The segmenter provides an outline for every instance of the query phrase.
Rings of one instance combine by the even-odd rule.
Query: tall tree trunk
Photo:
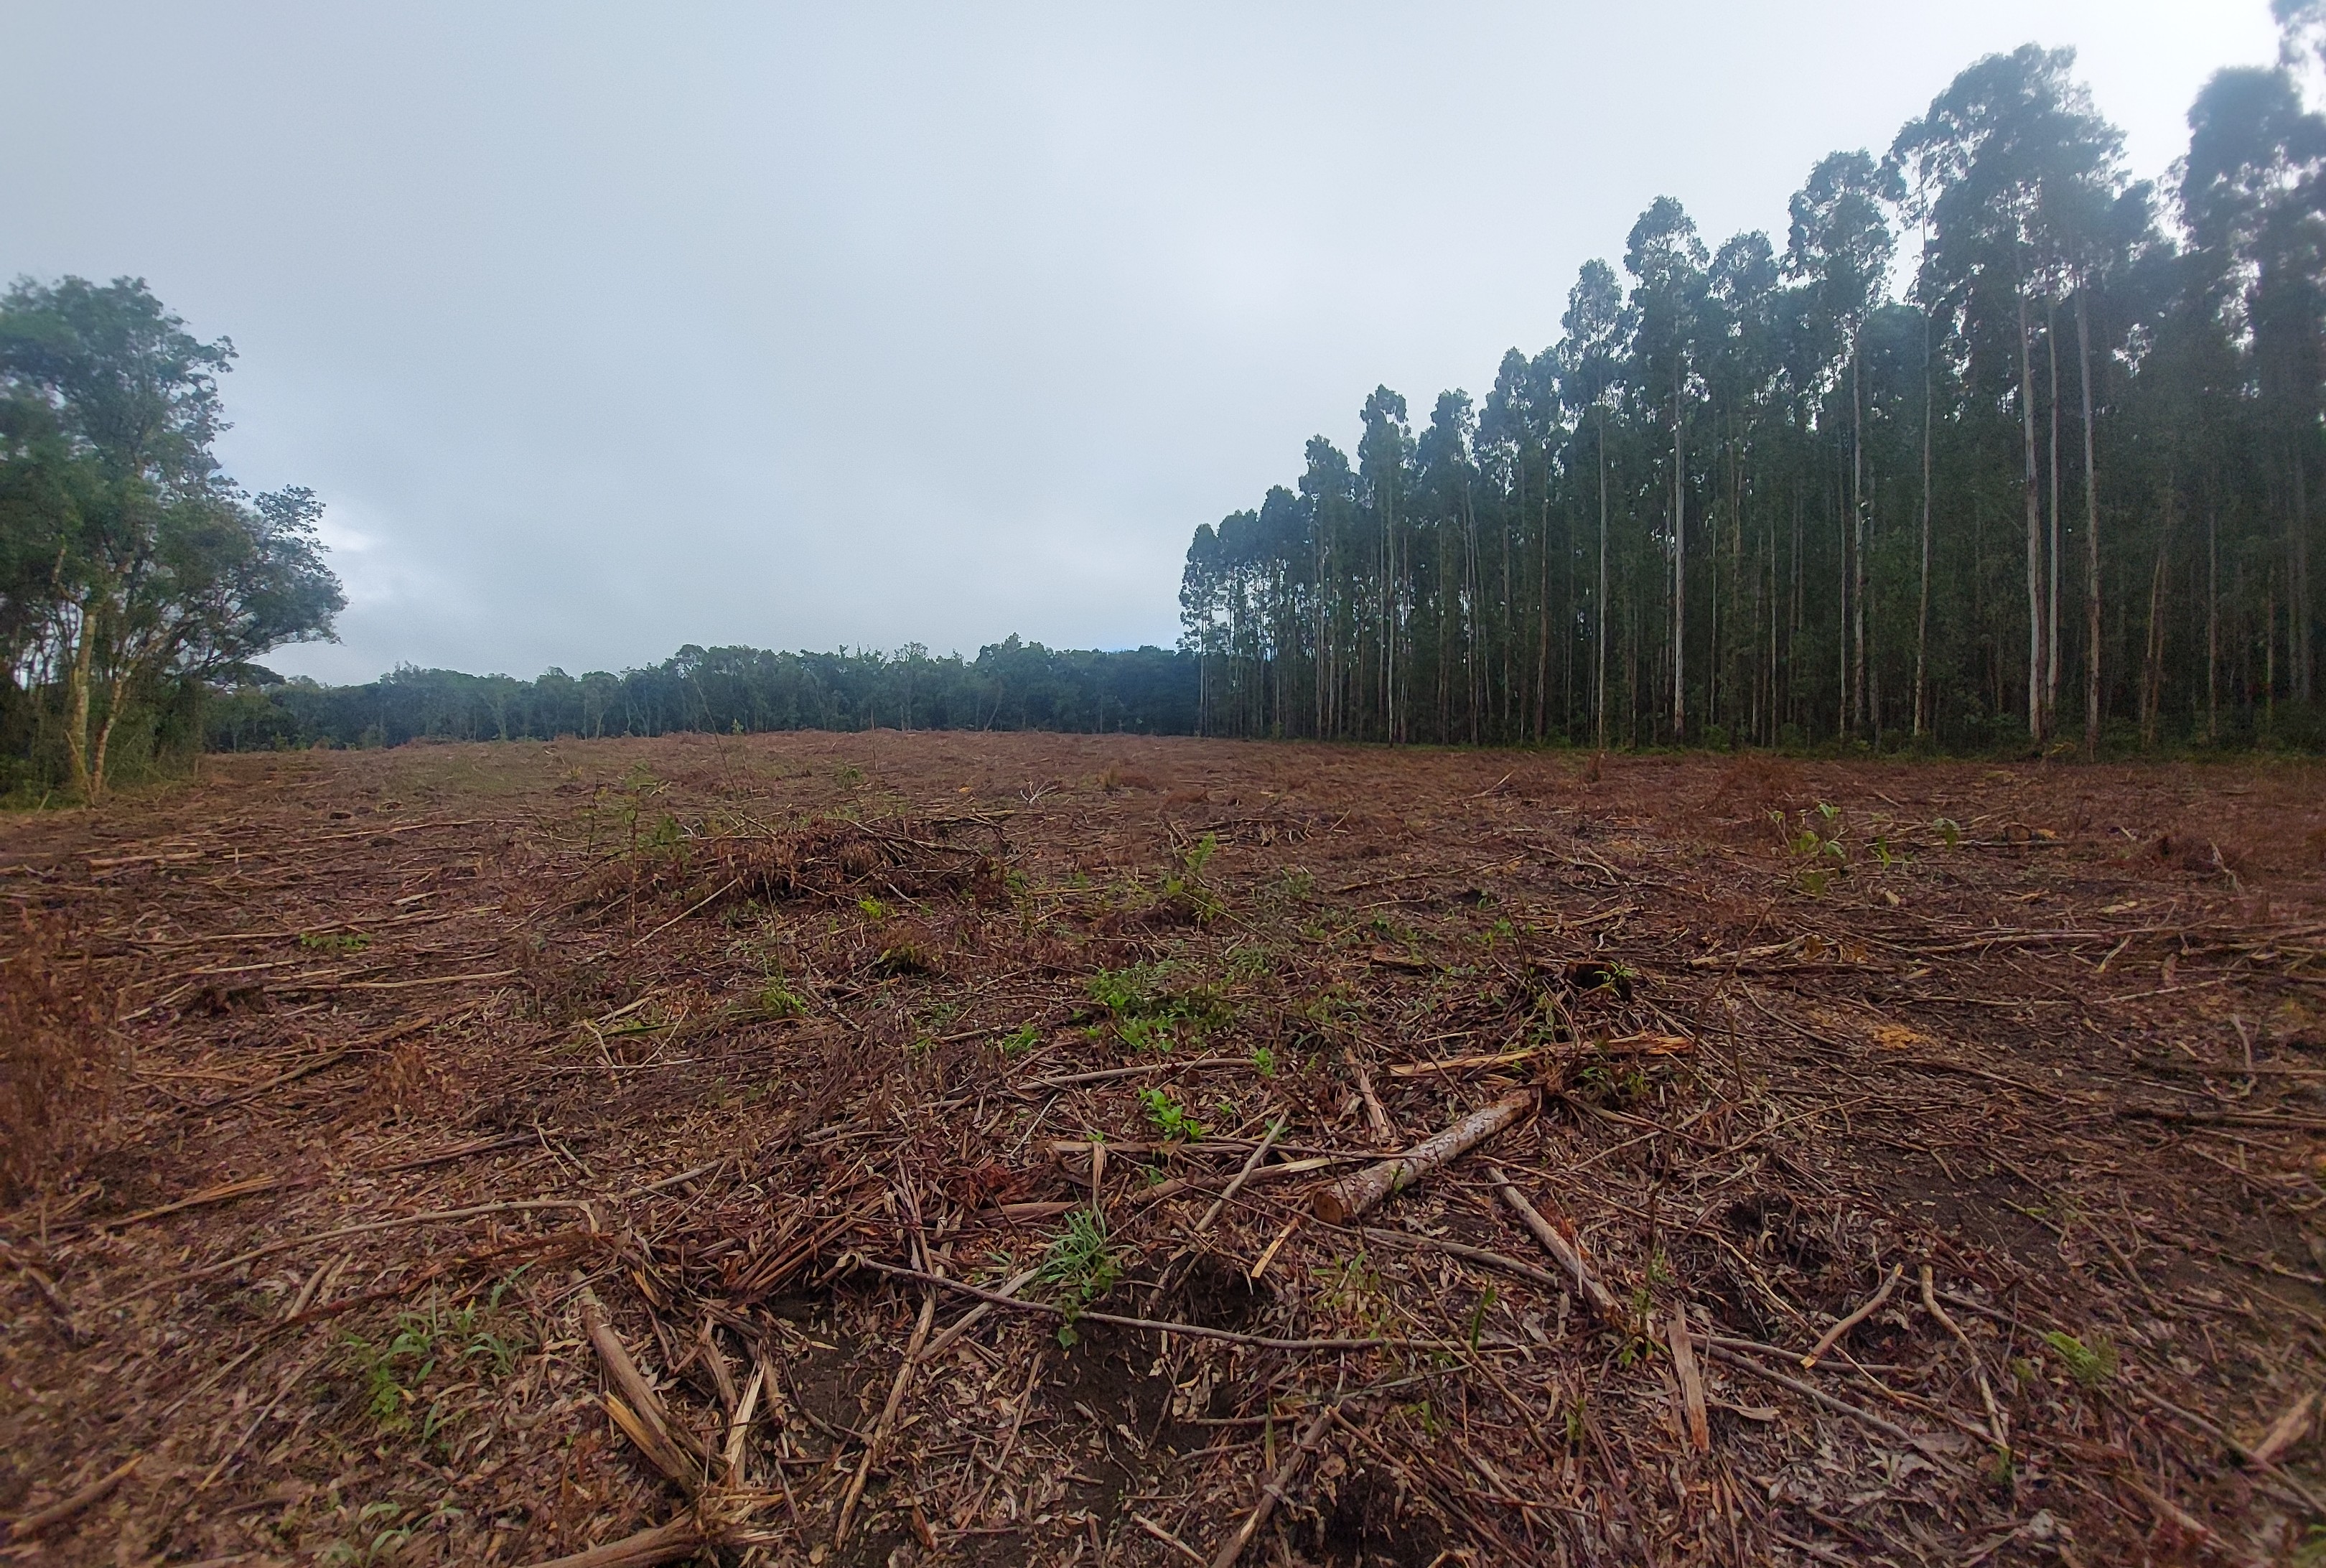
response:
[[[2206,621],[2207,661],[2206,737],[2209,746],[2218,740],[2219,656],[2219,590],[2218,504],[2210,475],[2207,481],[2207,600]]]
[[[91,805],[101,803],[107,788],[107,767],[110,739],[123,709],[129,677],[128,670],[117,670],[108,686],[108,700],[105,715],[91,746],[85,798]]]
[[[1538,651],[1533,731],[1535,741],[1541,742],[1547,736],[1551,616],[1550,612],[1549,467],[1547,449],[1545,454],[1545,485],[1538,506],[1540,553],[1539,564]],[[1571,737],[1572,676],[1572,635],[1562,636],[1562,730]],[[1571,616],[1573,605],[1572,510],[1571,499],[1565,530],[1568,542],[1565,575],[1567,609]]]
[[[2039,747],[2046,737],[2044,695],[2045,618],[2043,598],[2043,546],[2040,484],[2033,399],[2032,353],[2024,288],[2018,292],[2018,330],[2022,360],[2022,391],[2029,624],[2029,657],[2027,675],[2027,712],[2032,741]]]
[[[1931,554],[1933,389],[1931,366],[1930,312],[1924,311],[1924,416],[1921,455],[1920,539],[1920,565],[1912,727],[1912,735],[1918,741],[1924,735],[1928,719],[1926,697],[1928,687],[1927,661]]]
[[[2059,369],[2057,361],[2055,303],[2046,295],[2046,340],[2049,393],[2050,439],[2048,455],[2050,493],[2044,704],[2047,736],[2055,730],[2061,667],[2061,581],[2063,572],[2061,503]]]
[[[1684,652],[1686,608],[1685,574],[1684,359],[1675,344],[1674,428],[1674,460],[1672,501],[1673,537],[1672,611],[1672,737],[1674,744],[1684,742],[1686,729],[1685,674]]]
[[[2292,663],[2291,695],[2306,705],[2312,695],[2312,622],[2307,540],[2310,527],[2306,494],[2306,458],[2303,448],[2308,443],[2306,432],[2295,440],[2293,467],[2294,498],[2289,554],[2289,653]]]
[[[91,770],[88,727],[90,706],[90,686],[96,636],[95,593],[83,599],[78,619],[76,645],[68,679],[66,739],[75,789],[85,804],[96,804],[96,789]]]
[[[1609,570],[1609,512],[1605,451],[1605,413],[1604,406],[1597,410],[1598,421],[1599,532],[1597,599],[1597,639],[1596,664],[1596,746],[1603,751],[1607,747],[1607,655],[1610,580]]]
[[[2156,553],[2152,574],[2141,697],[2141,726],[2143,748],[2152,748],[2156,744],[2163,685],[2165,635],[2163,611],[2169,549],[2177,508],[2177,490],[2168,471]]]
[[[1854,689],[1849,633],[1852,585],[1851,530],[1847,489],[1837,472],[1835,485],[1838,576],[1837,640],[1837,739],[1845,739],[1856,732],[1856,720],[1850,705]]]
[[[2088,758],[2096,758],[2101,726],[2102,587],[2100,542],[2098,518],[2093,407],[2087,304],[2088,286],[2079,286],[2075,298],[2081,386],[2081,405],[2087,534],[2087,581],[2086,593],[2087,648],[2085,749]]]
[[[1867,724],[1867,664],[1865,640],[1866,599],[1868,572],[1865,555],[1866,521],[1864,499],[1863,408],[1858,345],[1854,335],[1851,356],[1852,425],[1851,527],[1854,552],[1851,679],[1851,733],[1862,733]]]

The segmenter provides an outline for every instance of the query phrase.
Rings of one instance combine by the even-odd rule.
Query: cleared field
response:
[[[1806,764],[1067,737],[876,733],[212,758],[200,784],[107,811],[0,822],[18,1122],[54,1146],[5,1217],[0,1510],[44,1562],[643,1563],[684,1559],[839,1563],[2135,1562],[2279,1555],[2326,1520],[2313,1397],[2325,1374],[2326,772],[2306,763],[2177,769]],[[1366,1208],[1353,1176],[1491,1106],[1505,1125]],[[83,1077],[33,1104],[35,1047]]]

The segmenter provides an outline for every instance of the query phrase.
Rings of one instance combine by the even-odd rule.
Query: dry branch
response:
[[[1316,1447],[1336,1412],[1329,1403],[1317,1413],[1297,1441],[1293,1448],[1264,1486],[1258,1500],[1238,1526],[1211,1559],[1210,1568],[1233,1568],[1260,1530],[1265,1526],[1301,1465]]]
[[[5,1540],[22,1543],[48,1529],[69,1521],[105,1498],[141,1464],[144,1456],[141,1453],[53,1504],[19,1517],[10,1525]]]
[[[1813,1369],[1819,1360],[1847,1333],[1876,1311],[1884,1303],[1903,1275],[1903,1265],[1894,1265],[1875,1293],[1851,1312],[1838,1321],[1823,1334],[1813,1348],[1800,1358],[1800,1366],[1805,1370]]]
[[[1370,1210],[1384,1199],[1442,1166],[1522,1118],[1536,1105],[1533,1089],[1516,1091],[1467,1115],[1407,1153],[1379,1162],[1317,1192],[1311,1201],[1315,1214],[1328,1224],[1344,1224]]]
[[[935,1312],[935,1291],[926,1291],[912,1335],[901,1359],[885,1403],[866,1443],[860,1463],[843,1496],[834,1533],[834,1545],[845,1543],[855,1510],[870,1474],[884,1451],[895,1417],[928,1336]]]
[[[1623,1323],[1624,1311],[1593,1270],[1577,1245],[1548,1221],[1519,1190],[1499,1167],[1489,1167],[1489,1176],[1503,1199],[1538,1241],[1571,1275],[1577,1288],[1601,1320],[1614,1326]]]

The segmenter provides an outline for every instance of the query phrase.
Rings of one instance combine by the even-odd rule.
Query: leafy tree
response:
[[[0,494],[7,496],[8,631],[13,671],[60,691],[71,783],[86,800],[103,798],[114,740],[123,722],[151,707],[166,684],[215,680],[281,643],[326,636],[343,599],[316,537],[321,505],[302,488],[249,499],[221,474],[209,448],[223,423],[216,382],[234,358],[229,341],[201,342],[135,278],[98,285],[70,277],[51,285],[23,280],[0,299],[0,391],[9,410]],[[46,560],[45,581],[28,563]]]

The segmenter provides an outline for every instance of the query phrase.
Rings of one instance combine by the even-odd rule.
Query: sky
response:
[[[2138,176],[2159,177],[2185,147],[2185,107],[2212,70],[2272,58],[2267,0],[1635,0],[1635,4],[987,5],[284,4],[0,0],[0,276],[139,275],[200,334],[235,341],[220,458],[247,489],[312,486],[349,600],[336,642],[278,650],[281,672],[359,682],[402,663],[526,675],[653,664],[684,644],[967,651],[1010,634],[1068,648],[1172,642],[1179,569],[1191,531],[1294,480],[1311,434],[1353,446],[1364,395],[1385,382],[1422,417],[1441,387],[1486,391],[1504,350],[1548,345],[1580,263],[1620,255],[1631,222],[1660,193],[1679,198],[1711,242],[1754,227],[1782,237],[1788,195],[1826,152],[1885,145],[1965,64],[2025,42],[2070,46]]]

